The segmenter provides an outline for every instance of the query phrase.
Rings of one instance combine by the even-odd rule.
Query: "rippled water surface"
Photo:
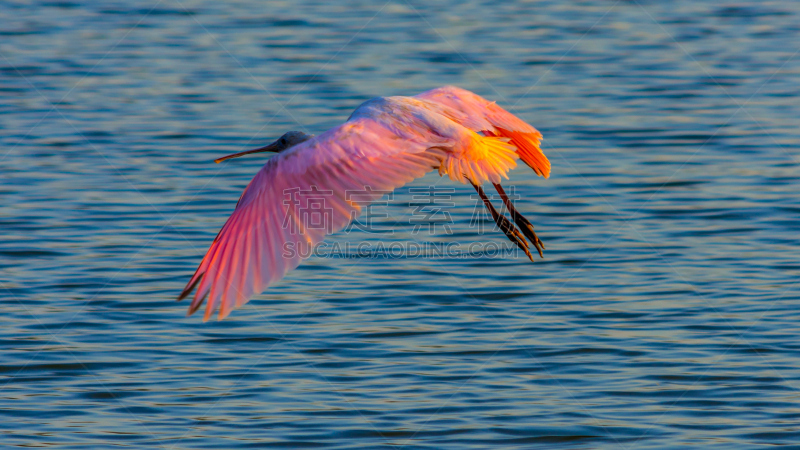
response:
[[[800,322],[798,286],[800,58],[797,54],[800,8],[798,2],[648,1],[518,2],[297,2],[161,0],[163,1],[0,2],[0,287],[0,414],[0,443],[4,447],[104,448],[562,448],[744,448],[800,444]],[[254,156],[216,165],[213,158],[264,144],[290,128],[316,133],[342,122],[360,102],[378,95],[410,95],[444,84],[459,84],[501,104],[542,130],[554,173],[547,181],[520,167],[511,174],[520,210],[528,214],[548,249],[534,264],[518,256],[313,258],[224,321],[204,323],[174,300],[265,157]],[[395,234],[338,233],[331,242],[508,243],[496,229],[480,235],[474,227],[472,189],[431,175],[399,191],[384,204],[378,222]],[[410,187],[453,188],[450,233],[417,234],[409,220],[419,206]]]

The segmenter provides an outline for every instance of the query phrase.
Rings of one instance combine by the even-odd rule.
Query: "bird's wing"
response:
[[[252,180],[243,193],[234,211],[220,231],[179,299],[186,297],[197,287],[188,314],[197,310],[207,296],[204,321],[219,307],[220,320],[296,267],[326,235],[340,230],[359,214],[362,206],[378,199],[387,192],[418,178],[440,165],[445,147],[452,145],[441,136],[418,129],[419,124],[399,123],[367,117],[356,117],[344,124],[272,157]]]
[[[420,99],[437,103],[446,107],[453,120],[476,132],[480,131],[487,135],[507,137],[517,148],[518,156],[539,175],[549,178],[551,166],[549,161],[540,148],[541,134],[536,129],[499,106],[495,102],[491,102],[469,91],[453,86],[446,86],[421,93],[415,97]]]

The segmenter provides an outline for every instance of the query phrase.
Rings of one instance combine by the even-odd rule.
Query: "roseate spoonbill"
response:
[[[455,87],[442,87],[411,97],[379,97],[361,104],[345,123],[314,137],[297,131],[289,132],[270,145],[220,158],[216,162],[256,152],[276,152],[244,190],[234,211],[222,228],[178,299],[184,299],[197,287],[187,314],[194,313],[208,296],[204,321],[219,307],[219,320],[296,267],[310,252],[285,253],[286,243],[312,246],[322,241],[325,235],[340,230],[358,215],[364,202],[354,202],[347,193],[355,191],[368,201],[376,201],[384,194],[436,169],[455,181],[472,184],[502,232],[533,261],[526,238],[533,244],[541,257],[543,246],[529,221],[517,212],[499,182],[520,158],[540,176],[549,177],[551,164],[540,149],[541,134],[534,128],[497,105],[471,92]],[[480,185],[487,181],[494,185],[513,219],[513,223],[495,209]],[[311,226],[299,217],[300,204],[316,213],[330,212],[324,226]],[[328,192],[324,206],[319,200],[321,192]]]

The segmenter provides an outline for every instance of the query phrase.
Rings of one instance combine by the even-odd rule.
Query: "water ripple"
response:
[[[0,256],[2,311],[0,395],[3,447],[102,448],[482,448],[751,448],[798,443],[798,245],[798,59],[795,55],[799,6],[786,2],[631,2],[452,3],[448,4],[304,2],[281,5],[261,2],[149,4],[104,0],[92,3],[61,1],[0,4],[0,158],[5,172],[0,182]],[[497,101],[540,128],[554,168],[546,182],[520,167],[511,175],[520,210],[527,212],[547,246],[546,259],[530,264],[524,257],[465,250],[463,257],[398,255],[316,256],[223,322],[202,323],[173,301],[264,158],[214,165],[217,157],[264,144],[290,128],[317,133],[344,120],[358,103],[377,95],[406,95],[444,84],[460,85]],[[453,185],[433,174],[412,186],[453,187],[450,230],[419,234],[408,220],[424,205],[407,186],[378,208],[375,226],[395,234],[336,233],[337,244],[488,243],[504,246],[504,240],[476,210],[471,188]]]

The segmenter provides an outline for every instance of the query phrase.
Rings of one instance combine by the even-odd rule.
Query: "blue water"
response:
[[[73,448],[551,448],[578,449],[800,447],[799,196],[800,2],[653,1],[511,2],[294,2],[159,1],[0,2],[0,313],[0,447]],[[188,303],[174,301],[235,204],[239,194],[267,157],[254,156],[215,165],[213,158],[265,144],[289,129],[318,133],[343,121],[360,102],[377,95],[410,95],[444,84],[459,85],[496,101],[543,131],[554,174],[546,181],[522,166],[511,174],[519,209],[529,217],[547,247],[545,259],[530,263],[522,255],[455,257],[315,257],[221,323],[184,316]],[[475,203],[472,190],[432,174],[409,187],[451,188],[450,229],[418,234],[410,220],[419,205],[408,186],[386,201],[376,222],[395,234],[339,233],[330,241],[344,243],[509,243],[496,229],[480,234],[471,224]]]

